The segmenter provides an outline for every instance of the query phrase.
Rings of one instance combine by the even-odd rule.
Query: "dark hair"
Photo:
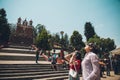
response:
[[[81,60],[81,56],[80,52],[76,52],[76,58],[77,60]]]
[[[75,46],[74,49],[79,51],[80,50],[80,46]]]
[[[98,52],[96,45],[93,43],[87,43],[89,44],[86,44],[92,48],[91,51],[97,54],[97,50]]]
[[[54,48],[53,52],[55,53],[56,50]]]
[[[95,46],[94,43],[88,43],[87,45],[91,47],[92,48],[96,47]]]

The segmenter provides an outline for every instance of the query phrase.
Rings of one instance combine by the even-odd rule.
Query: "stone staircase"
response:
[[[16,53],[18,52],[14,53],[16,52],[12,53],[11,52],[13,51],[8,52],[10,51],[7,52],[7,51],[3,52],[0,52],[0,60],[8,60],[17,61],[15,60],[20,61],[35,61],[35,58],[36,54],[34,53],[28,52],[30,53]],[[45,59],[43,57],[39,56],[39,61],[45,61]]]
[[[35,79],[44,80],[51,80],[49,79],[53,80],[57,80],[61,79],[59,80],[63,80],[67,78],[68,78],[68,70],[60,69],[58,71],[54,71],[52,70],[50,65],[48,64],[0,64],[0,80],[31,80]],[[60,65],[59,66],[60,68]]]
[[[32,52],[28,49],[30,48],[26,48],[22,49],[13,47],[11,48],[5,48],[1,50],[0,51],[0,80],[64,80],[68,78],[68,67],[65,69],[64,69],[62,64],[57,64],[57,71],[54,71],[51,67],[51,66],[50,62],[45,61],[43,57],[40,57],[38,64],[35,63],[35,55],[34,51]]]

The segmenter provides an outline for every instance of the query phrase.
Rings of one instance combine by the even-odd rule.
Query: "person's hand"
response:
[[[72,54],[73,58],[76,54],[76,52],[75,52]]]

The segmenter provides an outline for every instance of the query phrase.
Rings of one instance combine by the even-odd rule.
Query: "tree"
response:
[[[80,35],[78,31],[74,31],[70,39],[70,42],[73,47],[79,47],[81,49],[84,45],[85,47],[84,41],[83,43],[82,38],[81,33]]]
[[[52,40],[56,43],[60,43],[60,35],[57,33],[53,36],[54,40]]]
[[[63,43],[64,47],[64,48],[68,48],[69,42],[68,35],[66,33],[63,38],[64,40],[64,45]]]
[[[36,34],[42,33],[41,32],[44,28],[45,30],[45,26],[41,24],[37,24],[37,27],[36,25],[35,30]]]
[[[7,45],[7,44],[9,40],[10,32],[10,28],[6,18],[6,12],[3,8],[1,9],[0,10],[0,45],[3,44],[3,45]]]
[[[100,51],[101,47],[101,40],[99,36],[95,35],[93,37],[89,39],[87,43],[94,43],[95,45],[94,49],[94,53],[98,54],[98,55],[101,59],[102,54],[101,56],[102,52]]]
[[[57,32],[56,34],[51,35],[50,39],[49,37],[50,44],[53,49],[54,45],[55,44],[60,44],[60,36]]]
[[[36,43],[37,47],[42,49],[45,50],[50,50],[51,49],[49,41],[49,37],[50,37],[46,29],[45,28],[45,27],[41,29],[41,32],[40,30],[36,38]]]
[[[91,42],[95,44],[96,46],[95,47],[96,53],[98,53],[100,58],[103,58],[106,52],[107,53],[108,53],[107,55],[109,55],[109,54],[110,51],[116,48],[116,46],[113,39],[107,38],[108,39],[102,38],[98,37],[100,36],[94,35],[94,37],[90,38],[88,42],[89,44]]]
[[[102,46],[101,44],[102,50],[103,51],[107,53],[112,50],[116,48],[116,46],[113,39],[107,38],[108,39],[101,38]]]
[[[15,33],[16,27],[17,27],[16,24],[10,23],[9,25],[11,34]]]
[[[17,25],[16,27],[16,25],[11,23],[10,25],[9,23],[10,28],[10,32],[11,32],[9,39],[11,41],[15,38],[13,37],[15,34]]]
[[[61,36],[63,37],[60,39],[60,41],[61,47],[66,50],[67,50],[68,46],[69,46],[69,42],[68,35],[66,34]]]
[[[84,34],[86,37],[87,42],[90,38],[91,38],[96,34],[94,30],[94,28],[90,22],[86,22],[84,29],[85,28]]]

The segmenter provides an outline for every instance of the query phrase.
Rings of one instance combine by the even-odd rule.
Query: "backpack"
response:
[[[58,55],[54,54],[52,56],[52,63],[55,64],[56,64],[57,60],[57,56]]]

